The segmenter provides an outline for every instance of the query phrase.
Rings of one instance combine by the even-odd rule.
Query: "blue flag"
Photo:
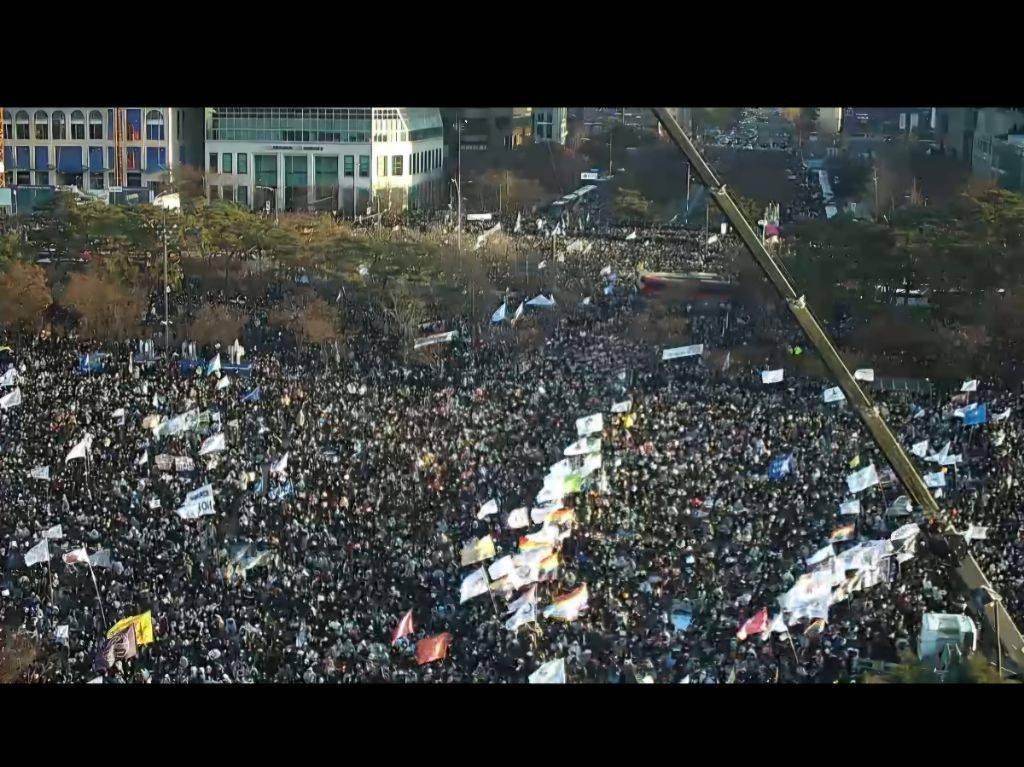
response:
[[[969,409],[965,409],[963,421],[963,425],[979,425],[987,422],[987,409],[986,404],[979,404]]]
[[[768,471],[768,477],[773,480],[781,478],[785,474],[789,473],[791,466],[790,466],[792,455],[790,454],[782,457],[773,459],[770,463]]]
[[[257,388],[247,393],[242,397],[241,402],[245,402],[260,401],[261,397],[261,388],[257,386]]]

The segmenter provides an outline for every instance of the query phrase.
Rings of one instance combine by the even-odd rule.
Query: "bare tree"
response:
[[[202,345],[218,343],[228,345],[238,338],[245,323],[245,318],[242,313],[230,306],[210,304],[204,304],[198,311],[190,329],[190,335],[193,340]]]
[[[38,266],[15,261],[11,263],[0,276],[0,324],[14,328],[19,332],[30,333],[38,329],[43,312],[53,303],[45,272]]]
[[[71,278],[61,302],[79,314],[80,320],[80,331],[84,336],[103,341],[122,341],[132,337],[138,332],[145,305],[144,298],[137,292],[129,289],[123,284],[109,277],[86,273],[74,273]]]

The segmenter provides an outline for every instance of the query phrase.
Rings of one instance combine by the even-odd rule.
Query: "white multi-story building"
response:
[[[256,209],[297,211],[338,210],[349,216],[380,210],[429,207],[447,199],[442,119],[437,108],[287,107],[218,107],[206,109],[206,181],[209,198],[236,202]]]
[[[73,185],[83,190],[96,192],[114,186],[114,107],[4,107],[4,167],[8,186],[54,186]],[[165,107],[125,107],[125,132],[126,186],[130,188],[159,187],[171,179],[173,166],[180,163],[202,164],[202,110]]]
[[[568,109],[564,107],[533,107],[534,127],[534,140],[538,142],[552,142],[565,145],[568,134]]]

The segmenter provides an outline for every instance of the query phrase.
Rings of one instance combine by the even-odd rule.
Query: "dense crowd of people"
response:
[[[708,248],[702,231],[589,227],[585,216],[566,229],[551,263],[538,270],[551,234],[507,221],[509,247],[533,256],[538,293],[577,281],[586,304],[529,309],[541,318],[544,342],[529,349],[496,343],[502,329],[480,331],[476,346],[463,319],[440,323],[457,334],[435,364],[424,364],[380,331],[366,305],[346,356],[332,359],[284,342],[264,327],[246,327],[247,364],[215,366],[175,359],[129,365],[122,347],[91,375],[76,372],[82,346],[73,338],[42,337],[14,348],[6,392],[20,391],[20,401],[0,410],[0,539],[3,634],[31,636],[38,650],[23,678],[45,682],[525,682],[545,664],[562,659],[568,682],[832,682],[853,677],[859,657],[894,661],[913,641],[925,612],[960,613],[968,608],[951,583],[951,558],[936,553],[936,531],[917,509],[907,509],[866,431],[846,403],[822,400],[826,381],[787,374],[780,383],[763,384],[760,370],[782,366],[796,325],[779,330],[779,353],[763,361],[722,363],[717,352],[751,343],[751,318],[690,314],[688,344],[705,344],[702,354],[665,361],[625,332],[638,301],[636,269],[685,271],[725,269],[723,246]],[[1016,620],[1024,617],[1021,393],[987,391],[983,381],[972,398],[1007,416],[970,428],[939,398],[875,391],[894,431],[908,447],[923,440],[963,459],[950,465],[941,502],[963,527],[986,528],[971,545]],[[829,582],[824,616],[786,612],[779,600],[811,573],[874,541],[884,556],[873,583]],[[549,534],[557,568],[512,587],[498,582],[463,601],[467,577]],[[136,632],[134,652],[106,656],[108,632],[119,620],[148,613],[152,619],[152,642]],[[543,505],[551,473],[566,460],[573,472],[592,462],[580,486]],[[209,485],[216,513],[182,518],[192,493]],[[586,585],[583,609],[548,618],[543,609]],[[846,476],[871,463],[879,468],[880,482],[852,495]],[[517,274],[518,257],[493,262],[490,277],[498,288]],[[489,535],[495,550],[463,566],[465,551]],[[424,641],[447,635],[451,642],[432,658],[419,653]],[[909,524],[919,525],[896,556],[889,538]],[[565,448],[589,435],[588,456],[566,456]],[[601,413],[603,423],[582,435],[578,419]],[[554,529],[542,521],[558,507],[570,510]],[[508,605],[536,599],[536,613],[511,612]],[[852,515],[841,508],[854,497],[861,503]],[[50,542],[45,562],[36,555],[43,540]],[[90,564],[66,554],[85,548]],[[241,299],[258,316],[259,300]],[[223,449],[206,450],[219,433]],[[528,510],[532,525],[514,522]]]

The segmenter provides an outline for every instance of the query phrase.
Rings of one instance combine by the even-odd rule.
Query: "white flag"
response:
[[[874,369],[866,368],[856,370],[854,374],[854,379],[870,382],[874,382]]]
[[[525,302],[521,301],[520,305],[519,305],[514,314],[512,320],[513,322],[519,319],[523,315]]]
[[[722,371],[724,372],[729,369],[731,362],[731,350],[726,352],[725,358],[723,362]]]
[[[537,584],[535,583],[525,590],[522,595],[508,605],[507,612],[511,613],[520,609],[526,604],[536,604],[537,600]]]
[[[207,366],[206,373],[208,375],[212,374],[212,373],[221,371],[221,359],[219,351],[214,358]]]
[[[517,213],[516,222],[514,228],[514,233],[519,233],[521,229],[521,225],[522,221],[521,217],[521,213]]]
[[[541,270],[545,268],[547,264],[546,260],[541,260],[536,269]]]
[[[111,413],[111,418],[119,423],[119,424],[123,425],[126,415],[126,411],[124,407],[121,407]]]
[[[90,562],[88,553],[85,547],[81,547],[81,548],[69,551],[64,554],[62,559],[65,564],[70,565],[78,563],[83,563],[87,564]]]
[[[935,472],[933,473],[925,474],[923,478],[927,487],[932,488],[938,488],[945,487],[946,483],[945,478],[945,474],[941,472]]]
[[[903,541],[911,539],[920,533],[919,525],[915,523],[909,523],[902,526],[892,533],[890,537],[890,540],[897,543]]]
[[[279,474],[281,475],[286,474],[289,456],[289,452],[287,452],[271,467],[270,472],[274,474]]]
[[[508,527],[511,529],[518,529],[528,527],[530,524],[527,507],[521,507],[513,510],[509,515],[507,522]]]
[[[481,567],[469,575],[463,581],[460,588],[460,604],[474,597],[487,593],[488,589],[488,581],[486,571]]]
[[[499,509],[495,500],[491,499],[482,505],[476,516],[479,521],[487,517],[498,513]]]
[[[53,526],[42,533],[44,539],[59,540],[63,538],[62,526],[59,524]]]
[[[542,508],[536,507],[531,508],[530,513],[530,519],[535,524],[542,524],[547,518],[552,513],[556,510],[556,507],[552,506]]]
[[[617,402],[612,405],[611,412],[614,413],[627,413],[631,410],[632,404],[631,398],[624,401]]]
[[[491,323],[502,323],[507,317],[507,305],[504,301],[492,315],[491,318]]]
[[[599,413],[576,419],[576,424],[577,432],[579,437],[584,437],[594,433],[599,433],[603,431],[603,415]]]
[[[784,373],[784,369],[777,369],[775,370],[766,370],[761,372],[762,384],[768,384],[775,383],[783,381]]]
[[[682,357],[699,356],[703,354],[704,346],[702,344],[683,346],[663,350],[662,357],[663,361]]]
[[[1009,417],[1011,412],[1011,408],[1007,408],[1002,412],[991,417],[992,422],[996,422],[1001,421]]]
[[[966,541],[976,540],[986,540],[988,527],[970,524],[967,530],[966,529],[962,534]]]
[[[148,464],[148,451],[144,450],[141,454],[136,461],[136,464],[140,466]]]
[[[609,276],[612,272],[612,267],[609,264],[600,271],[600,276]]]
[[[627,235],[625,239],[628,240],[634,240],[637,238],[637,234],[635,230],[628,235]]]
[[[927,461],[938,463],[942,465],[947,458],[951,447],[951,442],[947,441],[946,445],[938,452],[927,457]]]
[[[220,378],[216,386],[216,390],[222,390],[227,388],[230,386],[231,380],[229,376],[226,375]]]
[[[860,513],[861,509],[860,501],[857,499],[847,501],[840,504],[839,511],[839,515],[855,515]]]
[[[512,555],[506,555],[496,560],[488,567],[488,574],[492,581],[496,581],[508,575],[515,567]]]
[[[57,642],[66,645],[69,639],[69,624],[57,625],[54,637]]]
[[[922,458],[926,457],[930,440],[926,440],[916,443],[911,448],[911,452],[916,455]]]
[[[22,395],[19,387],[8,394],[0,398],[0,409],[5,410],[22,404]]]
[[[965,380],[961,387],[961,392],[973,392],[977,391],[977,387],[978,383],[977,379]]]
[[[38,543],[25,553],[24,559],[26,566],[31,566],[38,563],[44,562],[48,562],[50,556],[49,551],[47,538],[44,538]]]
[[[49,480],[50,476],[49,465],[41,466],[35,468],[30,471],[30,478],[44,480]]]
[[[79,443],[76,444],[67,455],[65,461],[66,463],[73,459],[82,458],[86,458],[87,452],[91,449],[92,435],[86,434]]]
[[[851,473],[846,477],[850,493],[857,493],[879,483],[878,475],[875,466],[872,464],[863,469]]]
[[[528,623],[535,622],[537,618],[536,607],[535,603],[526,603],[514,612],[505,623],[505,628],[510,631],[516,631],[519,627]]]
[[[12,365],[0,378],[0,387],[6,387],[13,386],[17,383],[18,374],[17,369]]]
[[[202,444],[199,453],[200,456],[215,452],[220,451],[225,449],[225,437],[223,431],[206,439]]]
[[[543,664],[535,671],[529,675],[528,680],[531,684],[566,684],[565,667],[565,663],[564,659],[556,659]]]
[[[845,400],[845,396],[840,387],[836,386],[824,390],[823,396],[824,402],[828,403]]]

